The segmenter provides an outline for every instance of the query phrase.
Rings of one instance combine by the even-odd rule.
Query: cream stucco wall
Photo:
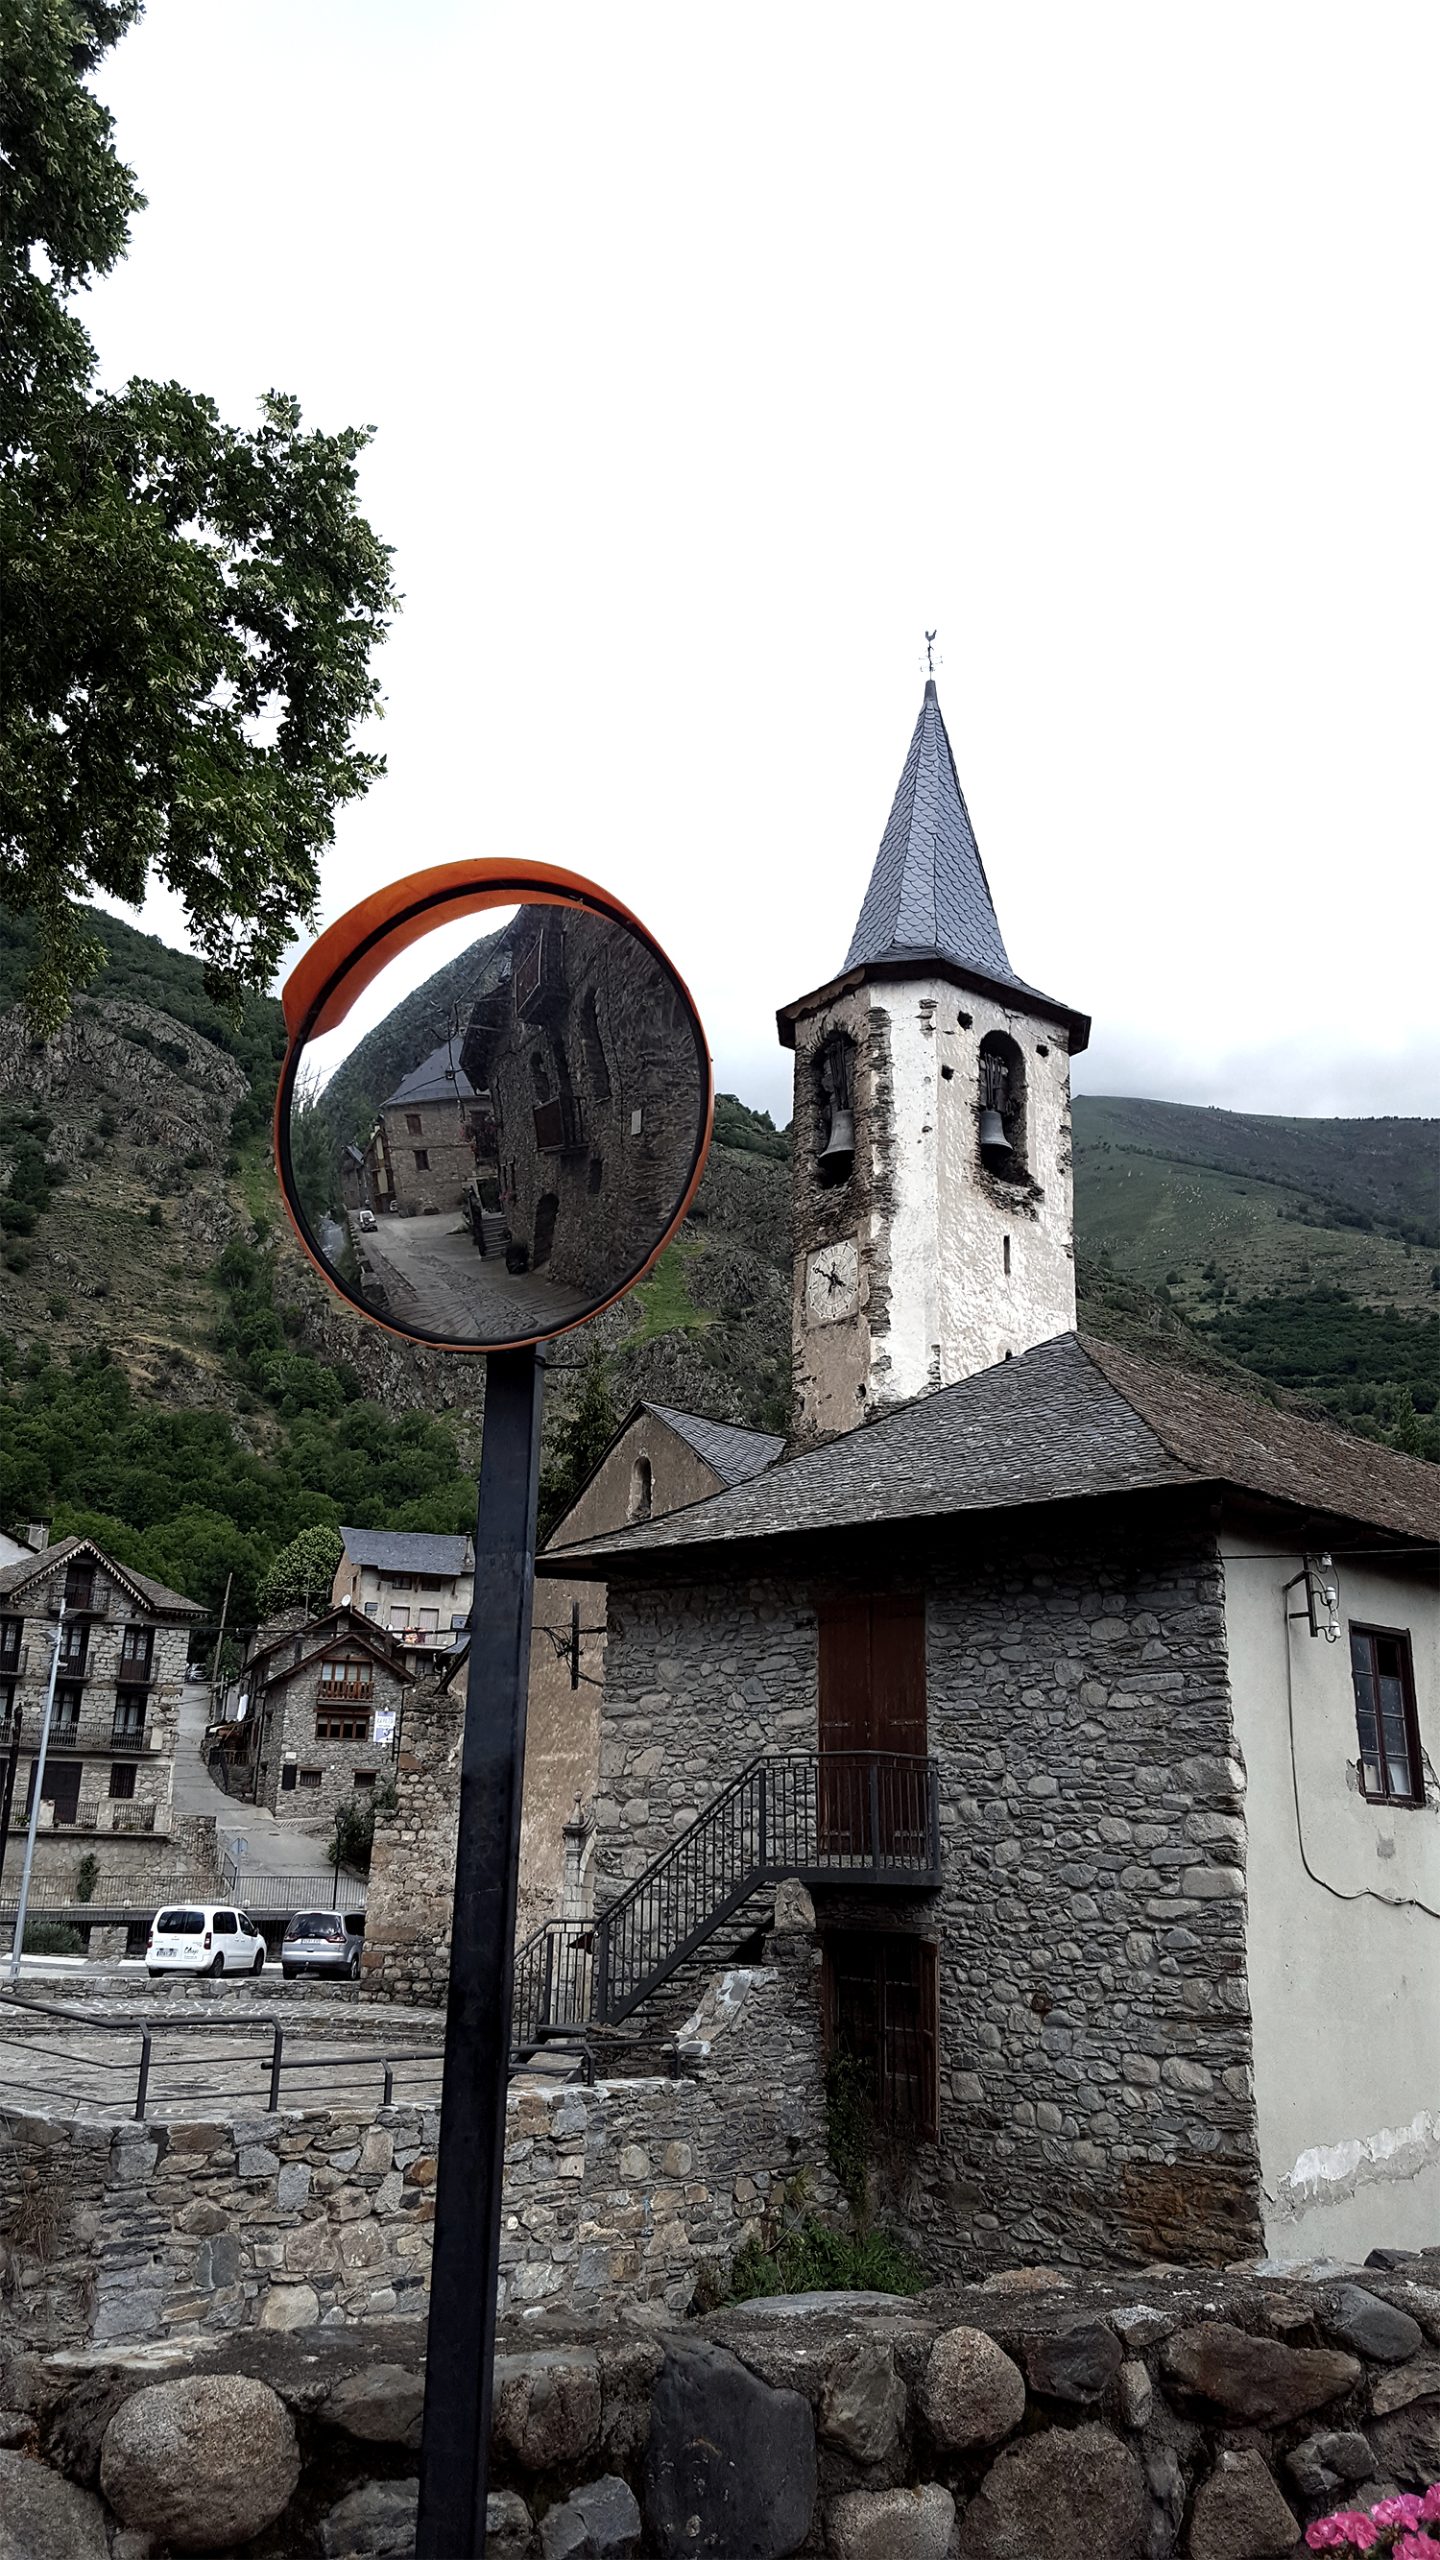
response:
[[[518,1942],[561,1911],[564,1885],[564,1828],[576,1811],[588,1814],[598,1793],[601,1707],[605,1667],[606,1586],[590,1581],[555,1580],[541,1574],[535,1586],[523,1793],[517,1931]],[[702,1500],[719,1489],[720,1477],[658,1416],[641,1411],[624,1431],[549,1540],[550,1551],[625,1527],[640,1488],[636,1473],[643,1460],[650,1468],[650,1517]],[[569,1655],[573,1604],[580,1611],[579,1684],[573,1687]]]
[[[1373,2246],[1426,2246],[1440,2230],[1440,1917],[1440,1883],[1440,1605],[1432,1581],[1414,1566],[1337,1556],[1341,1639],[1331,1645],[1285,1615],[1304,1601],[1282,1589],[1302,1560],[1234,1518],[1225,1524],[1226,1608],[1234,1723],[1247,1771],[1248,1964],[1254,2023],[1254,2068],[1269,2249],[1284,2260],[1366,2255]],[[1359,1791],[1357,1730],[1348,1641],[1350,1622],[1410,1630],[1427,1804],[1411,1810],[1367,1802]]]
[[[855,988],[797,1027],[794,1303],[797,1437],[848,1429],[871,1412],[955,1382],[1073,1328],[1076,1319],[1068,1041],[1059,1025],[931,977]],[[1026,1074],[1027,1180],[1000,1181],[987,1172],[978,1151],[980,1049],[989,1032],[1006,1032],[1022,1052]],[[817,1181],[813,1092],[815,1050],[833,1028],[847,1030],[855,1044],[856,1165],[848,1183],[827,1188]],[[840,1321],[816,1324],[806,1305],[806,1257],[849,1234],[857,1240],[859,1307]]]

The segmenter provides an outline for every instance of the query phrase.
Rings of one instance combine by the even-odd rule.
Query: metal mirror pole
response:
[[[488,1354],[478,1510],[434,2227],[416,2560],[483,2560],[484,2550],[512,1994],[512,1978],[536,1528],[543,1357],[532,1347]]]

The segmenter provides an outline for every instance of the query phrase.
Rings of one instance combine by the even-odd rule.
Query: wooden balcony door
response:
[[[818,1603],[818,1684],[820,1772],[818,1811],[821,1852],[871,1861],[903,1848],[911,1854],[924,1843],[926,1816],[924,1762],[928,1747],[924,1599],[921,1593],[828,1596]]]

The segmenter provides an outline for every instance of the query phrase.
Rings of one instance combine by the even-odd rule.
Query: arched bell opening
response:
[[[641,1454],[632,1466],[627,1518],[631,1523],[648,1520],[652,1517],[653,1495],[653,1469],[649,1457]]]
[[[854,1093],[854,1042],[846,1032],[833,1030],[820,1045],[815,1056],[818,1143],[816,1162],[817,1177],[822,1186],[835,1187],[848,1179],[853,1169],[855,1150]]]
[[[978,1145],[982,1163],[991,1174],[1007,1180],[1028,1179],[1025,1061],[1018,1043],[1005,1032],[986,1033],[979,1051]]]

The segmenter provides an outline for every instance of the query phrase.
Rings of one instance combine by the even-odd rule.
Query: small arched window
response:
[[[544,1052],[537,1047],[529,1055],[529,1070],[535,1099],[543,1103],[552,1097],[552,1083]]]
[[[1008,1034],[996,1031],[984,1035],[979,1054],[978,1140],[980,1156],[987,1170],[1003,1179],[1024,1180],[1028,1178],[1025,1063],[1021,1048]]]
[[[631,1473],[628,1519],[632,1522],[649,1520],[652,1515],[653,1493],[653,1470],[649,1456],[641,1455],[634,1462]]]

